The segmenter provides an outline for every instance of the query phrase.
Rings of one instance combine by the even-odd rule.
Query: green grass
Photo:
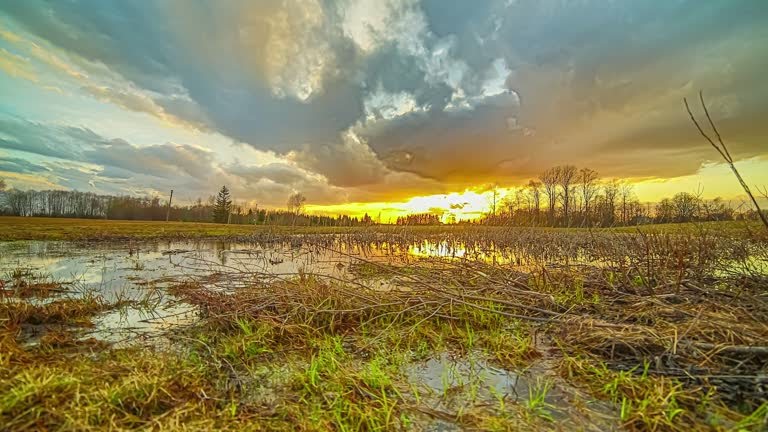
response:
[[[712,430],[746,431],[751,430],[761,430],[760,425],[765,426],[768,419],[768,411],[765,404],[746,416],[729,409],[712,398],[713,394],[699,387],[686,387],[677,380],[661,376],[651,376],[648,372],[649,364],[627,371],[615,371],[608,368],[606,364],[588,356],[566,356],[561,363],[561,372],[567,379],[581,383],[595,396],[607,399],[620,408],[620,419],[624,427],[629,430],[656,431],[691,431],[691,425]]]

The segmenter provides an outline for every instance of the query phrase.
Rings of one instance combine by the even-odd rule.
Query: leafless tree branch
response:
[[[720,154],[729,166],[753,204],[764,226],[768,229],[768,220],[759,205],[750,189],[735,166],[734,162],[715,124],[710,115],[703,97],[703,92],[699,91],[699,98],[706,117],[717,139],[717,143],[703,130],[696,118],[692,112],[688,103],[687,98],[682,99],[687,111],[692,121],[700,133]]]

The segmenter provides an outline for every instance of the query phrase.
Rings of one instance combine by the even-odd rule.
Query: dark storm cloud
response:
[[[507,10],[487,1],[471,11],[441,7],[435,2],[427,2],[425,9],[433,23],[450,21],[451,25],[433,26],[435,32],[456,35],[456,54],[476,70],[484,68],[495,55],[503,56],[511,72],[506,85],[520,97],[519,108],[511,104],[490,107],[480,102],[471,111],[456,113],[436,111],[415,114],[369,127],[363,132],[378,155],[407,154],[409,158],[393,158],[390,166],[445,180],[482,181],[491,178],[526,178],[555,163],[576,163],[592,166],[610,175],[671,176],[693,173],[703,161],[716,157],[692,129],[680,103],[683,96],[693,96],[698,88],[712,89],[708,94],[723,128],[728,131],[739,156],[746,157],[766,152],[759,139],[767,129],[753,120],[768,113],[768,86],[755,74],[766,68],[766,31],[757,31],[768,14],[756,1],[691,8],[690,2],[674,2],[637,4],[594,2],[544,2],[514,2]],[[494,11],[491,17],[478,11]]]

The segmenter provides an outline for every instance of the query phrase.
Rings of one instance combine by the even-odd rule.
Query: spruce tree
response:
[[[229,216],[231,211],[232,203],[229,191],[226,186],[222,186],[221,190],[218,193],[215,204],[214,208],[213,213],[214,222],[219,223],[228,223]]]

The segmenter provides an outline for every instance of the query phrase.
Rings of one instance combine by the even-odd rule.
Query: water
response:
[[[619,430],[619,425],[615,420],[614,407],[589,397],[560,378],[554,369],[554,365],[545,360],[538,362],[535,367],[521,371],[512,371],[496,367],[488,363],[482,353],[474,352],[457,357],[446,351],[420,362],[409,365],[405,370],[408,381],[419,387],[422,402],[436,412],[469,412],[475,407],[492,407],[502,413],[513,404],[525,406],[534,414],[556,423],[565,430],[593,430],[598,431]],[[434,430],[459,430],[449,422],[443,420],[436,423]]]
[[[186,281],[198,283],[212,290],[230,291],[246,285],[274,282],[301,274],[318,275],[338,282],[362,285],[370,289],[385,290],[402,288],[407,282],[375,270],[375,265],[407,266],[415,260],[435,260],[468,261],[524,271],[540,265],[584,265],[601,267],[609,264],[588,256],[583,248],[555,248],[555,252],[534,252],[516,247],[500,247],[492,241],[469,245],[458,241],[441,239],[433,240],[390,241],[377,238],[368,241],[340,236],[314,236],[310,242],[298,235],[277,241],[235,242],[216,240],[82,243],[36,241],[0,243],[0,280],[10,287],[14,273],[23,273],[25,278],[58,283],[68,296],[78,296],[93,292],[108,301],[129,300],[142,303],[143,307],[127,307],[96,318],[96,336],[112,340],[126,338],[193,321],[195,311],[163,294],[163,288]],[[749,258],[750,273],[765,272],[765,258]],[[732,263],[726,262],[727,273],[744,272]],[[361,264],[373,263],[373,271],[360,271]],[[535,250],[540,243],[527,246]],[[52,301],[54,297],[33,301]],[[105,331],[116,335],[106,336]]]
[[[496,397],[511,398],[518,401],[522,396],[527,397],[530,385],[526,378],[514,372],[493,367],[479,357],[472,355],[460,358],[444,352],[423,362],[411,365],[406,372],[412,382],[419,382],[429,394],[445,401],[447,396],[467,391],[472,392],[480,399],[492,399]],[[471,402],[470,398],[461,398],[466,402]]]
[[[147,287],[162,287],[185,281],[203,282],[213,289],[236,289],[243,281],[243,274],[262,282],[292,277],[300,273],[321,275],[344,281],[364,284],[372,289],[392,289],[390,282],[384,278],[364,277],[352,271],[354,265],[366,262],[406,265],[414,260],[428,258],[478,261],[498,265],[514,265],[519,259],[507,251],[493,247],[483,250],[443,241],[437,242],[426,241],[405,245],[389,243],[371,243],[351,242],[335,239],[326,245],[298,242],[247,243],[214,240],[76,244],[68,242],[52,242],[40,241],[0,243],[0,278],[9,281],[14,271],[21,270],[28,274],[44,275],[48,279],[61,283],[75,291],[95,291],[109,301],[119,298],[135,299],[145,295]],[[238,274],[238,278],[215,277]]]
[[[343,281],[350,281],[356,278],[349,270],[356,256],[367,256],[369,260],[383,257],[382,253],[371,254],[358,248],[346,247],[344,252],[333,252],[316,246],[284,244],[258,244],[205,240],[201,241],[173,241],[142,243],[109,243],[75,244],[67,242],[47,242],[41,241],[0,243],[0,281],[11,288],[15,274],[30,282],[54,282],[61,287],[55,292],[72,298],[94,293],[109,302],[124,300],[132,304],[96,317],[94,329],[84,334],[113,342],[150,336],[155,332],[194,321],[197,311],[164,294],[163,288],[188,281],[194,281],[216,290],[233,290],[246,283],[275,281],[279,279],[293,277],[300,273],[321,275]],[[367,277],[363,282],[372,289],[391,289],[386,280]],[[28,300],[34,302],[50,302],[62,296],[52,296]]]
[[[32,242],[0,244],[0,274],[8,274],[20,268],[28,272],[45,274],[54,280],[85,289],[94,289],[110,301],[117,295],[124,295],[132,289],[142,289],[151,284],[165,285],[205,275],[241,271],[276,275],[296,273],[302,270],[311,270],[331,274],[339,274],[340,270],[331,261],[321,261],[318,256],[305,250],[282,247],[266,248],[251,244],[214,241],[178,242],[166,242],[128,245],[111,243],[80,246],[64,242]]]

